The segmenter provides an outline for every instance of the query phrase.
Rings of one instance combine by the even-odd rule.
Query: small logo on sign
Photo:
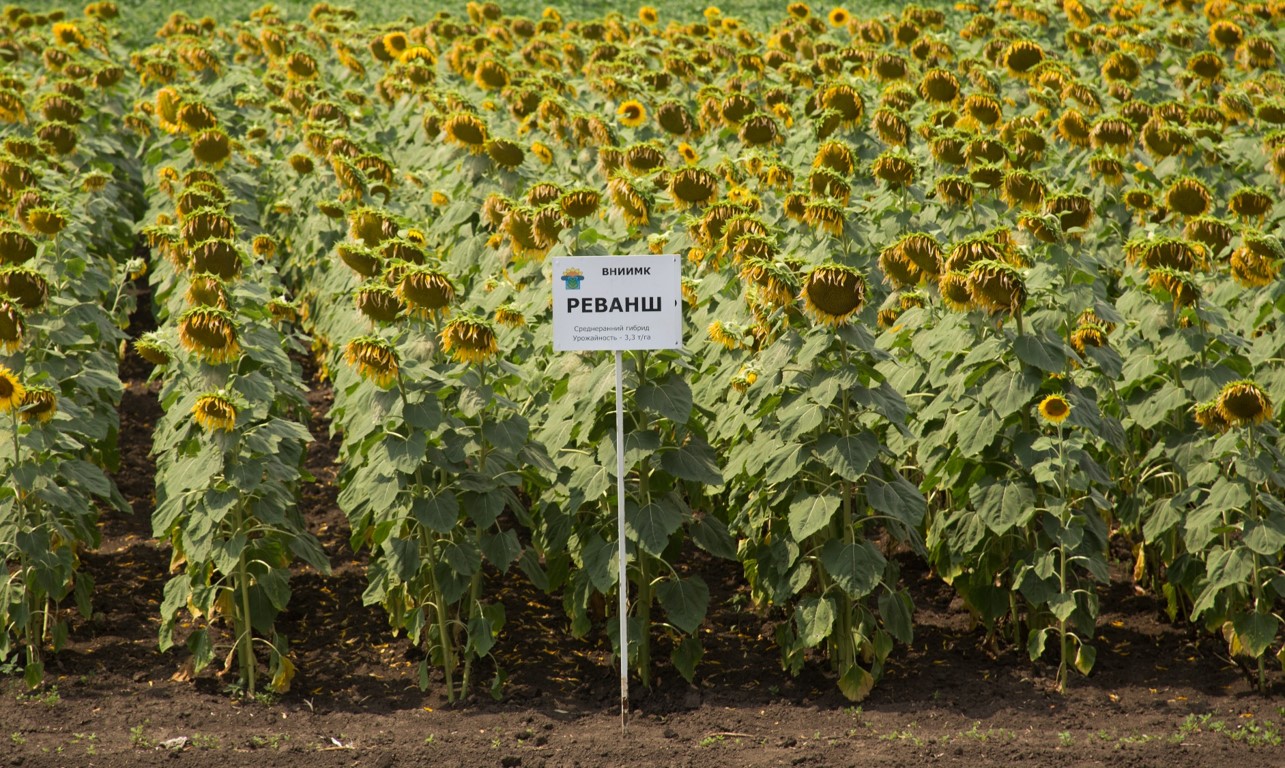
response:
[[[582,271],[576,268],[569,268],[563,272],[561,278],[568,290],[579,290],[584,276]]]

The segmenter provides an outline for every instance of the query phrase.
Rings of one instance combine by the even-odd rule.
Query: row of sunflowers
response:
[[[1280,190],[1285,180],[1285,77],[1280,70],[1281,3],[1006,1],[867,18],[792,2],[776,17],[741,19],[716,9],[672,21],[659,9],[573,20],[552,8],[530,20],[490,3],[374,26],[352,9],[320,2],[301,20],[268,6],[231,25],[175,13],[148,46],[123,52],[111,3],[93,3],[82,18],[7,12],[0,49],[44,87],[77,78],[99,89],[73,100],[86,115],[107,114],[133,132],[59,153],[69,168],[119,144],[138,148],[114,173],[141,197],[131,213],[152,254],[149,278],[160,330],[135,342],[163,377],[155,534],[173,545],[175,576],[165,590],[162,646],[181,628],[198,673],[228,636],[250,691],[265,650],[273,689],[288,688],[294,667],[275,618],[288,602],[291,563],[327,566],[295,507],[307,434],[299,358],[308,348],[333,384],[332,428],[342,437],[339,501],[369,562],[366,600],[424,652],[419,679],[452,699],[505,681],[493,651],[511,620],[493,589],[512,572],[562,599],[571,633],[619,639],[601,612],[619,588],[631,591],[630,666],[649,685],[659,650],[687,680],[698,674],[711,591],[701,573],[716,558],[738,563],[751,610],[771,620],[785,669],[823,660],[850,699],[867,696],[898,645],[912,642],[914,608],[900,569],[915,562],[952,586],[988,637],[1057,663],[1056,685],[1093,668],[1100,592],[1123,559],[1137,588],[1160,595],[1174,621],[1191,621],[1220,636],[1265,689],[1270,657],[1281,658],[1285,510],[1275,403],[1282,398]],[[612,364],[603,354],[553,355],[547,256],[674,252],[683,255],[687,349],[627,356],[628,581],[619,585],[615,559]],[[49,116],[46,97],[14,78],[0,95],[10,133],[52,146],[67,116]],[[102,72],[112,56],[128,57],[134,80]]]

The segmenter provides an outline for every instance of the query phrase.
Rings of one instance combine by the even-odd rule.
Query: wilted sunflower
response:
[[[179,317],[179,338],[182,346],[203,360],[210,363],[226,363],[234,359],[240,352],[237,333],[232,314],[226,310],[207,306],[199,306],[188,309]]]
[[[864,113],[864,103],[858,91],[847,83],[833,83],[820,92],[819,103],[825,110],[834,110],[837,122],[847,126],[853,126],[859,121]]]
[[[57,394],[55,390],[49,387],[41,386],[28,387],[22,399],[22,404],[18,414],[21,421],[29,423],[33,421],[43,424],[52,420],[57,411]]]
[[[623,102],[617,110],[618,121],[623,125],[627,127],[637,127],[641,125],[646,121],[647,117],[646,109],[642,103],[634,99],[630,99]]]
[[[1278,279],[1282,260],[1285,260],[1285,250],[1276,238],[1256,233],[1247,233],[1242,238],[1242,245],[1233,251],[1230,258],[1230,265],[1233,278],[1239,283],[1247,287],[1264,287],[1272,284]]]
[[[1088,347],[1106,347],[1108,342],[1106,328],[1100,325],[1092,323],[1083,323],[1073,331],[1070,337],[1071,345],[1082,357]]]
[[[1170,185],[1165,196],[1166,205],[1171,209],[1187,217],[1194,217],[1199,216],[1207,212],[1211,206],[1212,196],[1205,184],[1193,176],[1181,176]]]
[[[865,279],[854,269],[839,264],[829,263],[816,267],[805,276],[801,294],[806,312],[818,322],[826,325],[839,326],[848,323],[864,304],[867,293]]]
[[[367,335],[353,338],[347,345],[345,351],[345,358],[349,364],[356,367],[359,375],[363,378],[372,381],[381,388],[386,388],[396,379],[399,372],[399,364],[397,352],[390,342],[377,336]]]
[[[896,189],[905,188],[912,184],[915,178],[915,168],[913,162],[905,153],[894,150],[882,152],[876,159],[872,166],[872,172],[875,177],[890,187]]]
[[[1260,219],[1266,216],[1273,206],[1273,198],[1270,191],[1262,187],[1241,187],[1228,198],[1228,210],[1234,215],[1244,220],[1255,218]]]
[[[396,287],[397,294],[411,309],[421,313],[437,311],[446,307],[455,299],[455,287],[447,276],[432,267],[416,266],[405,269]]]
[[[37,310],[44,306],[49,294],[48,281],[36,270],[23,266],[0,266],[0,295],[6,295],[13,298],[23,310],[30,311]]]
[[[16,352],[22,345],[26,331],[26,318],[14,301],[8,298],[0,297],[0,350],[10,353]]]
[[[525,153],[519,144],[506,139],[498,138],[486,141],[484,145],[485,151],[498,166],[511,170],[520,167],[525,157]]]
[[[685,208],[697,205],[705,205],[713,201],[718,189],[718,178],[711,172],[701,167],[689,167],[677,171],[670,175],[669,190],[679,208]]]
[[[1239,380],[1224,385],[1217,398],[1216,403],[1218,414],[1230,427],[1240,427],[1260,424],[1273,418],[1273,405],[1267,393],[1250,380]]]
[[[1029,40],[1016,40],[1008,45],[999,55],[998,62],[1015,75],[1023,75],[1029,72],[1045,59],[1044,50],[1036,43]]]
[[[0,413],[5,413],[21,407],[26,393],[26,389],[17,375],[6,366],[0,364]]]
[[[1228,223],[1216,217],[1207,215],[1189,219],[1184,226],[1183,237],[1200,243],[1207,247],[1211,255],[1216,257],[1221,255],[1230,244],[1234,235],[1234,231]]]
[[[1027,297],[1025,282],[1017,269],[1007,263],[990,259],[985,259],[972,264],[968,270],[967,285],[974,304],[994,312],[1006,312],[1016,315],[1020,314]]]
[[[1196,303],[1200,296],[1201,292],[1195,278],[1191,273],[1164,267],[1153,268],[1148,273],[1148,284],[1154,289],[1162,289],[1167,291],[1173,299],[1175,310],[1181,307],[1190,306]]]
[[[66,226],[67,220],[63,211],[52,206],[42,205],[28,209],[26,220],[34,231],[52,237],[58,235]]]
[[[193,418],[202,428],[208,432],[219,430],[230,433],[235,427],[237,416],[237,407],[232,397],[224,389],[203,394],[198,398],[192,409]]]
[[[757,288],[759,297],[773,306],[782,307],[789,305],[794,299],[798,284],[797,278],[789,266],[779,261],[760,257],[748,257],[741,260],[740,277]]]
[[[442,349],[458,362],[483,364],[496,355],[498,350],[496,336],[493,328],[488,321],[472,316],[465,315],[453,319],[441,332]]]
[[[738,348],[740,344],[737,338],[730,332],[725,324],[722,321],[716,320],[711,322],[707,329],[707,333],[710,339],[726,349],[730,350]]]
[[[194,158],[203,163],[217,167],[226,162],[231,155],[232,147],[231,139],[221,129],[213,128],[199,133],[191,139],[191,150]]]
[[[827,200],[811,200],[806,203],[804,216],[804,220],[815,229],[819,229],[835,236],[843,235],[846,219],[846,215],[843,207],[835,202]]]
[[[1213,400],[1196,404],[1194,414],[1196,422],[1204,429],[1215,434],[1220,434],[1227,431],[1230,426],[1219,411],[1217,400]]]
[[[943,68],[934,68],[925,73],[919,84],[918,92],[924,100],[939,103],[946,103],[953,102],[960,94],[960,85],[958,79],[953,73]]]
[[[1038,412],[1041,418],[1052,425],[1061,425],[1069,416],[1072,407],[1065,397],[1057,394],[1046,396],[1038,405]]]
[[[134,342],[135,351],[144,359],[156,366],[168,365],[171,360],[171,355],[169,349],[162,341],[158,333],[154,332],[149,332],[144,334]]]
[[[488,136],[485,123],[477,116],[469,112],[457,112],[446,119],[442,127],[448,140],[466,149],[473,154],[479,154],[484,151]]]
[[[506,327],[515,328],[524,326],[527,323],[525,317],[515,304],[507,303],[500,306],[495,310],[494,317],[495,323]]]

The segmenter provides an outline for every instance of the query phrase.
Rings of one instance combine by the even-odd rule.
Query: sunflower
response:
[[[188,309],[179,317],[179,338],[183,347],[205,361],[211,363],[225,363],[230,361],[240,353],[237,334],[231,313],[226,310],[207,306],[199,306]]]
[[[1269,190],[1262,187],[1243,187],[1232,194],[1228,200],[1228,210],[1234,215],[1244,220],[1255,218],[1261,219],[1266,216],[1273,206],[1273,199]]]
[[[135,351],[144,359],[156,366],[165,366],[172,360],[168,347],[161,341],[159,334],[155,332],[147,332],[134,342]]]
[[[1102,326],[1094,324],[1082,324],[1073,331],[1070,337],[1071,346],[1083,357],[1087,347],[1102,347],[1107,345],[1107,332]]]
[[[968,287],[968,275],[962,272],[950,271],[941,275],[938,281],[938,289],[944,305],[950,310],[958,312],[966,312],[974,307],[973,299]]]
[[[1189,218],[1196,217],[1208,212],[1212,202],[1212,195],[1203,182],[1192,176],[1181,176],[1170,185],[1165,196],[1166,205],[1171,209]]]
[[[468,315],[455,318],[441,331],[440,337],[443,350],[459,363],[484,363],[496,355],[498,350],[494,329],[488,321]]]
[[[49,296],[48,280],[36,270],[23,266],[0,267],[0,294],[12,297],[23,310],[30,311],[38,310],[43,307]]]
[[[789,266],[782,262],[766,258],[749,257],[741,260],[740,278],[755,287],[761,299],[776,307],[787,307],[794,299],[798,284],[797,278]]]
[[[1217,404],[1217,400],[1213,400],[1196,404],[1194,414],[1196,422],[1204,429],[1215,434],[1220,434],[1227,431],[1230,426],[1220,413]]]
[[[553,154],[551,149],[541,141],[537,141],[532,143],[530,150],[540,161],[546,164],[552,163],[553,159]]]
[[[1200,288],[1193,275],[1189,272],[1163,267],[1148,270],[1148,284],[1154,289],[1162,289],[1168,292],[1172,298],[1175,309],[1195,304],[1199,298],[1201,293]]]
[[[915,168],[911,160],[906,154],[895,151],[886,151],[877,157],[872,166],[872,172],[875,177],[890,187],[896,189],[907,187],[913,183],[915,178]]]
[[[811,13],[810,7],[805,2],[792,2],[787,5],[787,13],[794,19],[802,21],[808,19]]]
[[[843,235],[846,219],[846,215],[843,207],[835,202],[826,200],[811,200],[806,203],[805,207],[804,220],[815,229],[819,229],[836,236]]]
[[[693,146],[686,142],[680,142],[677,148],[678,153],[685,163],[690,166],[698,163],[700,159],[699,155]]]
[[[1029,72],[1045,59],[1045,53],[1040,45],[1030,40],[1017,40],[1007,46],[999,55],[999,63],[1015,75],[1023,75]]]
[[[837,326],[846,324],[864,305],[867,291],[864,278],[854,269],[834,263],[828,263],[817,267],[810,271],[805,278],[801,295],[806,311],[818,322],[826,325]]]
[[[659,14],[656,8],[649,6],[642,6],[638,12],[638,17],[640,22],[648,27],[656,25],[659,20]]]
[[[477,116],[468,112],[457,112],[446,119],[442,126],[448,140],[468,150],[473,154],[479,154],[484,151],[488,136],[485,123]]]
[[[707,333],[710,339],[726,349],[731,350],[738,348],[740,344],[736,337],[731,333],[725,324],[722,321],[716,320],[711,322],[707,329]]]
[[[366,335],[353,338],[347,345],[345,351],[345,361],[357,368],[358,373],[362,378],[373,381],[379,387],[386,388],[397,378],[399,371],[398,355],[394,347],[385,339],[375,336]]]
[[[718,179],[714,174],[703,168],[691,167],[677,171],[670,176],[669,185],[669,190],[679,208],[683,208],[699,205],[705,205],[712,201],[718,191]]]
[[[423,313],[437,311],[449,305],[455,299],[455,287],[448,277],[432,267],[415,266],[404,270],[395,290],[398,296],[413,310]]]
[[[208,432],[219,430],[227,432],[231,432],[235,427],[237,416],[237,407],[232,397],[224,389],[219,391],[206,393],[199,396],[192,409],[193,418],[200,426]]]
[[[634,99],[630,99],[622,103],[617,110],[618,121],[623,125],[627,127],[637,127],[641,125],[646,121],[647,117],[646,109],[642,103]]]
[[[9,353],[16,352],[22,345],[26,330],[26,318],[14,301],[7,298],[0,297],[0,350]]]
[[[1273,405],[1267,393],[1250,380],[1239,380],[1224,385],[1217,398],[1216,406],[1218,413],[1227,424],[1233,427],[1255,425],[1271,419],[1273,415]]]
[[[1255,233],[1246,233],[1242,239],[1242,245],[1233,251],[1230,258],[1230,264],[1233,277],[1237,282],[1248,287],[1265,287],[1275,282],[1279,275],[1281,263],[1285,258],[1285,248],[1274,238]]]
[[[918,91],[921,97],[928,101],[943,103],[953,102],[958,96],[960,92],[960,84],[955,75],[948,70],[941,68],[934,68],[925,73],[920,82]]]
[[[1062,395],[1054,394],[1046,397],[1041,401],[1038,407],[1039,416],[1048,423],[1055,425],[1060,425],[1068,418],[1072,408],[1071,404]]]
[[[831,26],[837,28],[845,27],[851,19],[849,12],[841,7],[835,7],[829,13],[827,17]]]
[[[26,390],[16,374],[4,365],[0,365],[0,414],[20,408],[23,404]]]
[[[496,309],[494,315],[494,322],[499,325],[512,328],[523,327],[526,323],[525,317],[519,309],[513,303],[506,303]]]
[[[1004,262],[988,259],[972,263],[967,274],[967,283],[973,304],[994,312],[1006,312],[1019,315],[1027,297],[1026,286],[1021,274],[1012,266]]]

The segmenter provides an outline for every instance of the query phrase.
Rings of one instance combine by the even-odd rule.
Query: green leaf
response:
[[[788,521],[791,533],[796,542],[801,542],[829,525],[841,501],[838,495],[816,495],[806,494],[796,498],[792,503],[788,515]]]
[[[606,594],[615,586],[618,580],[617,545],[606,541],[594,531],[582,536],[581,554],[582,566],[594,587],[600,592]]]
[[[1243,547],[1229,550],[1215,549],[1208,557],[1206,567],[1206,585],[1192,607],[1192,617],[1197,618],[1206,610],[1212,608],[1219,593],[1226,588],[1248,583],[1254,574],[1253,555]]]
[[[1037,628],[1030,631],[1027,645],[1028,655],[1031,661],[1037,661],[1043,656],[1046,645],[1046,632],[1051,631],[1047,628]]]
[[[1280,627],[1280,620],[1273,613],[1254,611],[1233,616],[1232,625],[1238,639],[1247,656],[1257,659],[1262,656],[1275,641]]]
[[[670,537],[682,524],[685,514],[670,498],[661,497],[639,508],[634,503],[627,504],[626,515],[626,528],[632,538],[644,551],[659,557],[668,545]]]
[[[435,490],[425,490],[426,496],[414,498],[411,505],[412,517],[422,526],[438,533],[449,533],[456,527],[459,517],[459,504],[456,495],[448,489]]]
[[[677,478],[713,486],[722,485],[723,478],[717,462],[717,457],[712,447],[702,439],[695,435],[691,435],[686,443],[674,450],[665,452],[661,458],[661,466],[667,472]]]
[[[976,486],[970,490],[970,498],[989,530],[996,534],[1002,535],[1026,526],[1036,514],[1034,491],[1022,481],[998,482],[983,486]]]
[[[1270,557],[1276,556],[1285,546],[1285,516],[1274,514],[1259,522],[1251,520],[1246,521],[1245,528],[1244,542],[1247,547],[1257,554]]]
[[[684,633],[691,634],[697,630],[705,617],[709,602],[709,591],[705,582],[698,575],[665,581],[657,587],[657,596],[661,605],[665,610],[670,623]]]
[[[703,654],[703,647],[698,637],[694,635],[687,635],[674,648],[671,654],[671,662],[676,669],[688,683],[693,683],[695,670]]]
[[[893,482],[887,482],[875,477],[869,478],[866,487],[867,498],[872,508],[899,521],[913,529],[920,525],[927,511],[927,503],[916,487],[898,473],[894,473]]]
[[[907,591],[903,590],[890,591],[881,592],[878,600],[879,612],[883,620],[883,625],[896,640],[908,646],[913,640],[913,603]]]
[[[804,466],[806,455],[804,447],[798,443],[785,443],[769,459],[763,478],[766,484],[773,485],[796,476]]]
[[[886,561],[883,556],[873,544],[864,540],[848,543],[836,539],[828,542],[822,550],[820,559],[827,572],[842,589],[853,599],[865,598],[880,583]]]
[[[1066,366],[1066,356],[1058,346],[1029,334],[1025,334],[1016,338],[1013,344],[1014,350],[1018,358],[1023,362],[1038,369],[1052,373],[1061,373]]]
[[[806,647],[814,647],[829,637],[833,627],[835,615],[834,604],[830,598],[818,597],[812,597],[801,600],[795,608],[794,617],[799,639]]]
[[[1039,390],[1040,384],[1040,376],[1027,367],[1019,371],[1005,370],[993,376],[982,388],[982,394],[985,401],[997,414],[1002,419],[1025,409],[1031,402]]]
[[[854,663],[845,670],[838,680],[838,688],[848,700],[856,702],[865,699],[874,687],[875,679],[868,671]]]
[[[688,532],[694,542],[699,547],[714,556],[729,560],[737,560],[736,544],[723,521],[709,513],[694,515],[688,526]]]
[[[1077,671],[1084,675],[1088,675],[1093,668],[1096,658],[1096,647],[1080,642],[1078,648],[1073,664]]]
[[[685,424],[690,416],[693,406],[693,397],[690,387],[682,377],[672,374],[666,376],[658,382],[646,382],[637,388],[636,398],[638,406],[668,419],[676,424]]]
[[[1188,404],[1189,397],[1183,388],[1174,383],[1166,383],[1164,386],[1139,402],[1130,404],[1128,409],[1129,415],[1136,424],[1144,429],[1153,429],[1163,421],[1170,413],[1179,408],[1185,408]]]
[[[880,442],[871,432],[862,432],[856,435],[835,436],[827,435],[817,441],[816,453],[823,463],[843,479],[853,482],[859,481],[868,466],[880,450]]]
[[[510,528],[496,533],[483,533],[481,548],[488,561],[492,563],[503,575],[509,568],[522,554],[522,548],[516,532]]]
[[[1048,602],[1048,606],[1054,617],[1060,621],[1065,621],[1069,619],[1076,609],[1076,603],[1073,596],[1069,593],[1059,593],[1050,598]]]

